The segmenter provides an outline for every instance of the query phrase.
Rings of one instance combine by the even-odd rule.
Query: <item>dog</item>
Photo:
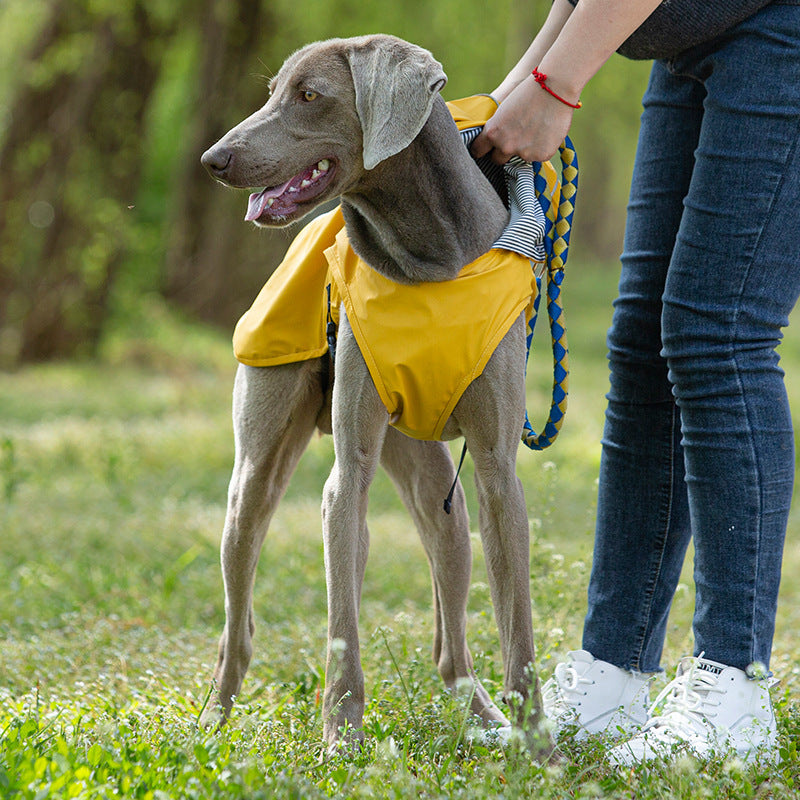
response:
[[[431,566],[435,617],[434,658],[446,686],[471,685],[471,709],[487,727],[510,725],[475,676],[464,633],[471,562],[468,523],[462,489],[456,484],[452,513],[443,514],[440,500],[456,477],[446,441],[463,435],[473,458],[480,511],[480,527],[504,665],[504,697],[514,723],[526,732],[529,749],[544,758],[553,746],[542,722],[541,700],[535,671],[529,576],[529,530],[523,491],[514,467],[525,413],[525,319],[518,314],[476,378],[466,387],[445,422],[438,441],[422,441],[399,433],[379,395],[345,308],[341,306],[332,390],[329,356],[264,368],[239,365],[234,388],[235,459],[221,549],[226,615],[214,677],[215,690],[200,723],[212,727],[227,720],[251,658],[253,629],[252,588],[256,564],[270,518],[314,429],[333,432],[335,462],[323,490],[322,517],[328,599],[328,649],[323,707],[324,738],[331,751],[363,739],[364,681],[360,662],[357,617],[368,546],[366,511],[368,489],[379,461],[392,478],[420,533]],[[452,281],[464,267],[489,250],[509,220],[506,207],[464,147],[440,93],[447,80],[441,66],[428,51],[391,36],[380,34],[312,43],[291,55],[271,82],[269,101],[204,153],[201,162],[215,179],[234,188],[269,187],[250,196],[246,218],[265,228],[289,225],[329,200],[338,198],[352,250],[374,271],[399,285]]]

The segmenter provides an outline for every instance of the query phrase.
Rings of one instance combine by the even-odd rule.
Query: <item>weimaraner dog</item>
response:
[[[368,488],[380,461],[394,481],[421,534],[433,577],[435,619],[434,656],[446,686],[471,685],[471,709],[489,727],[509,724],[474,675],[465,637],[466,605],[471,563],[467,515],[460,486],[450,516],[442,511],[442,498],[454,479],[454,467],[445,441],[417,441],[393,429],[342,307],[331,401],[324,389],[329,357],[277,367],[239,367],[234,388],[235,459],[221,553],[227,615],[215,673],[216,690],[200,722],[210,727],[226,721],[252,654],[252,589],[257,559],[273,512],[314,429],[331,421],[336,461],[323,490],[322,515],[328,599],[328,657],[323,707],[324,737],[330,749],[361,740],[364,696],[357,618],[368,547],[366,512]],[[441,67],[426,50],[385,34],[312,43],[289,57],[271,84],[269,102],[226,134],[201,157],[214,178],[236,188],[269,187],[251,197],[247,217],[263,227],[284,226],[300,218],[325,201],[339,196],[352,249],[374,269],[397,282],[446,281],[490,248],[508,221],[508,211],[465,148],[439,91],[447,81]],[[532,752],[542,757],[551,750],[549,735],[540,731],[542,715],[534,658],[529,576],[529,529],[522,487],[514,471],[525,407],[525,320],[520,316],[502,340],[480,376],[466,388],[445,426],[442,440],[464,436],[473,459],[480,507],[480,528],[503,656],[505,699]]]

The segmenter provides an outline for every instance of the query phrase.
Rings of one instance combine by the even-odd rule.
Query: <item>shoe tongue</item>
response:
[[[698,659],[696,666],[696,670],[706,672],[715,675],[720,675],[725,667],[720,664],[702,659]]]
[[[690,656],[685,656],[680,660],[678,670],[678,676],[692,671],[701,671],[710,674],[719,675],[728,667],[724,664],[707,659],[705,659],[702,655],[698,657]]]
[[[576,651],[570,651],[568,654],[571,660],[574,662],[589,664],[593,663],[595,659],[588,651],[582,650]]]

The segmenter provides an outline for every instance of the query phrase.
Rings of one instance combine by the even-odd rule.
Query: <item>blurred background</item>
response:
[[[265,233],[242,221],[247,197],[213,183],[198,163],[201,153],[230,127],[266,101],[268,81],[291,51],[314,39],[377,32],[393,33],[430,49],[443,64],[449,77],[445,100],[492,90],[527,46],[549,10],[550,0],[381,0],[0,0],[0,369],[55,359],[96,356],[110,337],[136,333],[155,309],[166,309],[229,331],[279,260],[294,232]],[[572,135],[581,160],[581,189],[574,229],[572,262],[604,263],[613,284],[643,87],[649,66],[615,57],[584,91],[584,109],[576,114]]]
[[[48,771],[57,767],[101,797],[120,763],[133,793],[180,796],[187,781],[225,779],[236,796],[285,796],[295,763],[301,794],[325,777],[318,749],[327,603],[318,502],[334,456],[332,437],[313,438],[274,517],[259,568],[254,605],[260,637],[227,746],[242,768],[198,750],[193,723],[205,700],[224,612],[218,553],[233,452],[229,400],[235,365],[229,339],[234,325],[279,261],[296,230],[262,231],[244,222],[247,194],[214,183],[199,164],[204,149],[267,99],[267,84],[289,53],[316,38],[390,32],[432,50],[449,76],[445,100],[493,90],[530,42],[550,8],[547,0],[0,0],[0,733],[0,796],[22,785],[30,796],[62,796]],[[580,160],[580,184],[564,292],[570,345],[570,409],[556,445],[540,454],[522,450],[516,467],[526,492],[531,533],[531,576],[538,662],[545,675],[580,638],[591,557],[607,375],[605,332],[609,325],[642,95],[650,65],[614,57],[587,86],[571,132]],[[367,718],[381,747],[396,736],[412,797],[442,795],[444,773],[476,775],[460,796],[481,797],[524,784],[506,768],[497,774],[495,757],[460,760],[455,771],[440,754],[439,683],[423,650],[430,637],[430,584],[423,551],[389,478],[379,470],[370,490],[371,551],[361,608],[364,637],[365,672],[373,701]],[[800,503],[795,502],[789,524],[773,670],[782,680],[779,721],[788,743],[783,768],[788,787],[797,786],[797,707],[787,699],[800,682]],[[468,627],[476,668],[492,695],[500,694],[502,668],[482,553],[476,532]],[[540,322],[527,376],[528,408],[536,430],[546,418],[553,376],[548,327]],[[725,775],[679,772],[680,786],[658,796],[753,796],[751,781],[725,766]],[[690,556],[673,603],[664,664],[692,650],[690,627],[694,597]],[[374,763],[350,773],[366,795],[396,788],[400,767],[379,748]],[[800,418],[800,330],[790,329],[780,350],[795,418]],[[607,773],[591,770],[591,760],[570,777],[552,777],[554,795],[596,796]],[[474,530],[479,517],[469,458],[461,473]],[[767,795],[795,796],[771,775]],[[523,795],[541,795],[541,779],[534,778]],[[411,700],[397,663],[422,706]],[[622,775],[621,795],[637,794]]]

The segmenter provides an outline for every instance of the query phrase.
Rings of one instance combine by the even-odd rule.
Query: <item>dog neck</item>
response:
[[[507,223],[508,212],[465,148],[444,102],[438,97],[429,118],[412,144],[367,172],[356,188],[342,196],[342,208],[350,241],[355,252],[375,270],[400,283],[451,280],[466,265],[488,251]]]

